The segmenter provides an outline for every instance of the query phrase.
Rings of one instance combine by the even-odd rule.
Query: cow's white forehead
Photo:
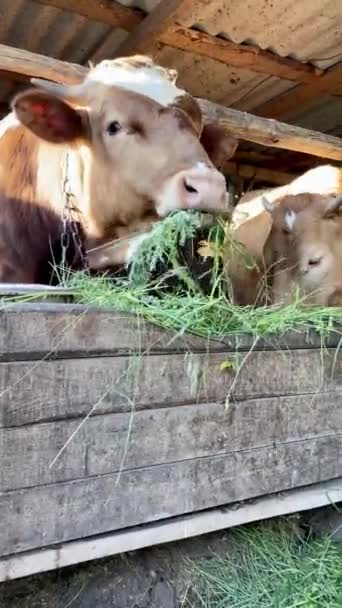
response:
[[[117,66],[113,65],[110,67],[99,64],[88,73],[87,80],[95,81],[107,85],[117,85],[130,91],[142,94],[154,100],[164,106],[170,105],[176,98],[185,94],[184,90],[178,88],[175,83],[163,76],[157,66],[155,67],[140,67],[136,69],[131,68],[126,69],[122,66]]]
[[[287,228],[291,231],[293,230],[296,220],[297,216],[296,212],[293,210],[288,210],[285,215],[285,221]]]
[[[10,129],[16,128],[21,124],[13,112],[9,114],[0,121],[0,137],[1,137]]]

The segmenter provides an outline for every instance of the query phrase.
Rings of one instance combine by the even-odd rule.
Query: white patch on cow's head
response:
[[[285,215],[284,221],[285,221],[286,228],[291,232],[293,231],[293,230],[297,215],[295,211],[293,210],[288,210]]]
[[[201,172],[206,173],[208,169],[208,165],[204,162],[203,161],[199,161],[195,166],[196,170],[197,168],[198,172]]]
[[[110,86],[118,86],[127,90],[144,95],[150,98],[164,106],[168,106],[174,102],[176,98],[185,95],[184,90],[178,88],[175,83],[175,78],[172,80],[166,77],[158,66],[151,66],[132,68],[133,67],[126,68],[121,64],[115,65],[114,61],[109,65],[104,62],[100,63],[88,73],[86,80],[95,81]]]
[[[17,127],[21,125],[19,121],[13,112],[9,114],[4,118],[0,121],[0,137],[1,137],[9,130]]]

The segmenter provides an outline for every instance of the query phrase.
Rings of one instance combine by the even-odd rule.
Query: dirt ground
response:
[[[213,553],[223,555],[230,549],[229,531],[175,543],[111,558],[94,561],[76,567],[66,568],[57,572],[21,579],[0,585],[0,608],[173,608],[180,608],[189,580],[189,558],[210,557]]]
[[[187,588],[191,582],[189,559],[208,557],[212,555],[225,555],[233,549],[229,530],[224,532],[207,535],[197,538],[87,563],[76,567],[65,568],[56,572],[20,579],[0,585],[0,608],[180,608]],[[335,541],[342,541],[342,514],[331,507],[304,514],[298,520],[298,525],[304,526],[311,525],[317,534],[334,534]]]

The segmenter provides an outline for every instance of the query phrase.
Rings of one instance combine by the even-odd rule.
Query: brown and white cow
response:
[[[199,209],[214,212],[227,212],[228,198],[224,176],[215,168],[223,155],[232,156],[238,144],[234,138],[227,137],[217,125],[204,125],[198,102],[176,85],[176,72],[156,65],[148,57],[137,56],[102,62],[90,71],[80,85],[66,86],[39,80],[32,81],[36,87],[19,94],[12,102],[13,113],[0,124],[0,282],[41,282],[41,268],[49,256],[51,242],[58,242],[62,231],[62,217],[68,191],[71,195],[88,249],[101,243],[127,234],[136,229],[146,229],[157,219],[176,209]],[[111,263],[128,262],[136,244],[134,240],[117,251]],[[95,268],[104,265],[96,256],[93,260]]]
[[[310,194],[298,194],[282,197],[275,206],[264,197],[264,204],[272,219],[272,228],[265,246],[265,254],[272,268],[272,278],[271,297],[274,304],[290,304],[296,297],[302,297],[305,304],[325,305],[342,305],[342,196]]]
[[[290,195],[308,194],[327,195],[342,194],[342,169],[331,165],[323,165],[308,171],[286,185],[272,189],[250,192],[242,197],[233,212],[231,228],[233,237],[243,245],[246,251],[255,261],[254,266],[250,261],[247,265],[242,256],[227,261],[227,268],[233,287],[233,292],[236,304],[245,305],[263,304],[270,301],[270,294],[264,289],[268,282],[267,272],[273,272],[272,265],[272,257],[269,245],[269,240],[273,224],[272,215],[265,209],[263,201],[265,196],[275,210],[280,201]]]

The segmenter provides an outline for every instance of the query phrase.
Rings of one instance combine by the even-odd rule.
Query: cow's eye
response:
[[[318,266],[321,262],[322,260],[322,256],[316,256],[318,257],[313,257],[308,260],[308,263],[310,267]]]
[[[113,121],[108,124],[106,129],[108,134],[111,136],[112,136],[119,132],[121,129],[122,128],[119,122],[117,121]]]

